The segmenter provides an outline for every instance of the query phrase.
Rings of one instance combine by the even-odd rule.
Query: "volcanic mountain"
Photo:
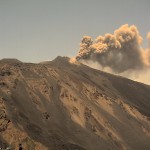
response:
[[[18,149],[19,144],[24,150],[150,150],[150,86],[121,77],[113,75],[97,70],[91,68],[66,57],[58,57],[54,60],[49,62],[45,62],[37,64],[28,63],[24,63],[14,59],[6,59],[0,61],[0,147],[5,148]]]

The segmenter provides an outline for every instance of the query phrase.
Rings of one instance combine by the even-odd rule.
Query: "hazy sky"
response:
[[[148,31],[150,31],[150,0],[0,0],[0,58],[15,58],[19,59],[23,61],[34,62],[38,62],[46,60],[50,60],[54,59],[57,55],[73,57],[78,52],[80,40],[81,40],[82,36],[87,35],[91,36],[94,38],[98,36],[107,33],[111,33],[122,25],[127,23],[130,25],[135,24],[140,32],[144,40]],[[145,47],[147,42],[145,39],[144,44]]]

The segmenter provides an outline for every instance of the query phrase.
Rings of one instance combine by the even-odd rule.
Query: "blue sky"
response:
[[[16,58],[22,61],[31,62],[38,62],[46,60],[51,60],[58,56],[67,56],[71,57],[75,56],[78,51],[80,41],[83,35],[88,35],[94,38],[100,35],[104,35],[106,33],[113,33],[114,30],[118,28],[123,24],[136,25],[141,35],[144,39],[143,44],[145,48],[147,46],[146,35],[150,30],[150,16],[149,18],[150,10],[150,0],[83,0],[0,0],[0,59],[5,58]]]

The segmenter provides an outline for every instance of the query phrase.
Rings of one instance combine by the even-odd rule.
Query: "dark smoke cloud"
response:
[[[127,72],[132,72],[132,76],[137,73],[150,67],[150,33],[148,33],[147,38],[149,42],[149,47],[146,49],[142,48],[141,43],[142,45],[142,39],[136,26],[132,25],[131,27],[127,24],[124,25],[119,28],[119,29],[115,30],[113,34],[105,34],[104,36],[100,36],[98,37],[94,40],[89,36],[84,36],[82,40],[80,45],[80,49],[78,54],[76,57],[76,59],[89,65],[94,63],[98,65],[103,70],[109,70],[108,72],[114,73],[117,74],[123,74],[127,75],[129,73]]]

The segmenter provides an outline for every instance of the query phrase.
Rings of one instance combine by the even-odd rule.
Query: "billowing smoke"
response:
[[[149,45],[147,49],[142,48],[141,43],[142,45],[142,38],[139,33],[137,27],[133,25],[131,27],[127,24],[123,25],[119,29],[115,30],[113,34],[106,34],[103,36],[99,36],[94,40],[89,36],[84,36],[82,40],[80,45],[80,49],[78,54],[76,57],[77,60],[90,66],[95,65],[98,70],[98,68],[105,71],[113,73],[122,75],[133,79],[138,74],[143,73],[145,76],[145,71],[149,73],[150,65],[150,33],[148,33],[147,38],[149,42]],[[139,75],[139,76],[135,78],[140,81],[141,81],[142,76]],[[138,79],[136,78],[140,78],[140,80]]]
[[[150,65],[150,31],[147,35],[148,43],[148,48],[146,54],[147,58],[146,58],[148,61],[148,65]]]
[[[150,48],[150,31],[147,35],[148,43],[148,48]]]

